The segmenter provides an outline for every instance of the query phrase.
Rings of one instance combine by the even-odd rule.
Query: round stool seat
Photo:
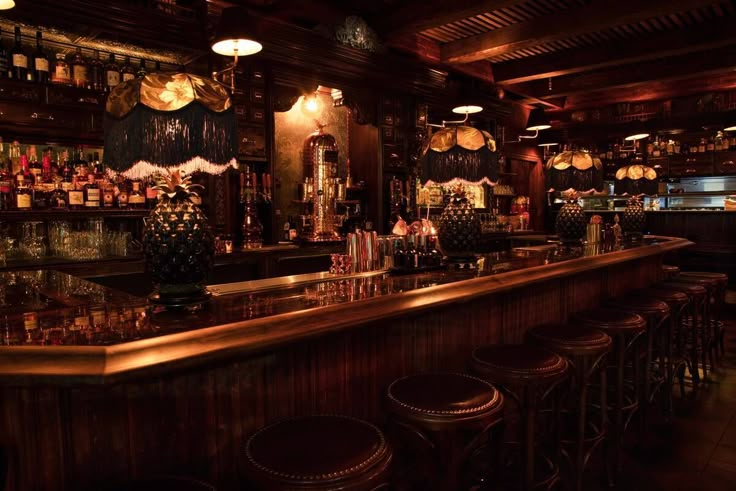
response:
[[[701,285],[707,288],[715,287],[719,285],[719,280],[715,278],[699,276],[679,276],[668,281],[679,283]]]
[[[676,290],[685,293],[689,296],[703,296],[707,294],[707,289],[703,286],[696,284],[687,282],[671,281],[666,281],[655,284],[656,289],[663,289]]]
[[[600,330],[571,325],[545,325],[531,328],[526,333],[528,340],[534,344],[542,345],[566,356],[580,356],[604,353],[610,350],[612,343],[611,337]]]
[[[471,362],[475,370],[494,383],[507,384],[524,384],[530,382],[546,382],[560,377],[565,374],[568,368],[568,361],[558,354],[543,347],[530,345],[491,345],[475,349],[472,354]]]
[[[396,380],[389,386],[387,396],[390,411],[398,416],[427,425],[448,423],[449,424],[488,417],[496,411],[501,418],[503,396],[491,384],[479,378],[459,373],[427,373],[410,375]]]
[[[689,280],[691,278],[705,278],[714,280],[722,284],[728,284],[728,277],[725,273],[707,272],[689,272],[681,272],[680,276]]]
[[[578,312],[572,315],[572,322],[581,323],[587,327],[604,330],[610,332],[630,332],[643,331],[646,327],[646,321],[641,315],[614,309],[598,308]]]
[[[618,309],[635,311],[640,314],[649,315],[655,315],[662,316],[670,313],[670,309],[668,305],[665,301],[653,297],[626,295],[627,296],[613,298],[606,301],[606,306]]]
[[[668,289],[661,289],[652,287],[650,288],[646,288],[635,290],[631,295],[637,295],[641,297],[649,297],[658,299],[663,301],[670,305],[675,305],[679,306],[687,304],[689,300],[687,294],[680,291]]]
[[[367,482],[385,472],[392,458],[391,451],[382,432],[374,425],[355,418],[339,415],[316,415],[287,419],[265,427],[256,432],[246,443],[246,452],[248,472],[252,480],[268,489],[351,489],[357,483]]]
[[[661,268],[662,272],[669,277],[672,276],[676,276],[680,273],[680,269],[678,266],[670,265],[662,265]]]

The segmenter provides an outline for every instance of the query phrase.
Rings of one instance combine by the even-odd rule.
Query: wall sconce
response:
[[[234,61],[221,71],[212,73],[212,78],[217,81],[226,84],[217,78],[222,75],[229,74],[231,93],[235,88],[234,70],[237,65],[239,56],[247,56],[255,54],[261,51],[263,47],[261,43],[256,40],[252,33],[254,32],[251,19],[246,9],[241,7],[230,7],[223,9],[211,46],[213,52],[225,56],[232,56]]]
[[[446,120],[442,120],[441,124],[436,124],[428,123],[427,126],[440,128],[444,128],[448,124],[453,124],[462,125],[468,122],[470,114],[475,114],[483,111],[483,107],[476,105],[461,105],[453,108],[452,112],[456,114],[464,114],[465,116],[463,120],[456,120],[452,121]]]
[[[16,6],[14,0],[0,0],[0,10],[7,10],[12,8]]]

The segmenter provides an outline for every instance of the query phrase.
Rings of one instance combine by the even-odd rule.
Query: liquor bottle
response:
[[[42,166],[41,179],[43,183],[48,184],[53,184],[54,180],[53,171],[50,152],[47,151],[42,159]]]
[[[85,208],[99,208],[100,206],[101,196],[100,189],[96,181],[94,174],[91,172],[88,176],[88,183],[84,186],[85,202]]]
[[[0,30],[0,78],[8,78],[9,74],[8,51],[2,41],[2,34]]]
[[[103,165],[99,158],[99,152],[95,152],[90,160],[93,167],[93,171],[95,175],[95,179],[97,180],[99,186],[106,178],[106,176]]]
[[[32,208],[38,210],[46,210],[49,206],[49,193],[45,184],[41,180],[40,175],[33,186],[33,203]]]
[[[146,208],[151,209],[155,208],[158,203],[158,191],[156,188],[155,180],[152,175],[148,180],[146,184],[145,196],[146,198]]]
[[[722,151],[723,149],[723,133],[719,131],[716,136],[715,139],[714,151]]]
[[[13,188],[14,176],[12,172],[10,160],[5,157],[4,153],[0,153],[0,210],[5,211],[14,208],[13,195]],[[0,139],[0,147],[2,147],[2,142]]]
[[[141,209],[145,207],[146,199],[140,188],[142,183],[138,180],[134,180],[132,183],[132,189],[128,197],[128,203],[131,208],[137,209]]]
[[[72,185],[67,194],[68,196],[68,205],[69,209],[74,210],[79,210],[84,209],[85,205],[84,200],[84,190],[80,187],[76,176],[73,177]]]
[[[109,91],[111,90],[120,83],[120,70],[118,66],[115,61],[115,55],[111,53],[109,57],[108,63],[105,67],[105,90]]]
[[[76,52],[71,62],[71,73],[74,87],[87,88],[89,80],[88,75],[88,67],[86,61],[82,55],[81,48],[77,46]]]
[[[20,162],[20,167],[21,167],[16,175],[16,180],[23,179],[27,186],[32,186],[35,182],[34,175],[30,171],[28,158],[25,154],[21,155]]]
[[[32,209],[32,192],[30,186],[26,183],[23,175],[16,176],[15,205],[16,210],[23,210],[27,211]]]
[[[118,176],[118,182],[115,187],[115,197],[117,204],[118,208],[125,209],[123,208],[128,208],[129,202],[129,195],[126,183],[122,177]]]
[[[115,203],[115,192],[114,187],[112,182],[106,179],[103,183],[102,188],[102,203],[104,208],[112,208]]]
[[[25,335],[25,344],[32,345],[44,345],[44,333],[39,327],[39,320],[37,312],[29,312],[23,314],[23,318]]]
[[[699,143],[697,147],[697,153],[705,153],[706,151],[706,146],[707,146],[705,138],[701,138]]]
[[[69,161],[68,155],[68,151],[64,150],[63,155],[62,183],[62,187],[67,193],[74,188],[74,171]]]
[[[123,82],[131,80],[136,77],[136,71],[130,62],[130,57],[126,56],[124,60],[124,64],[121,70],[121,76]]]
[[[42,173],[43,171],[41,163],[38,161],[37,156],[36,145],[30,145],[28,149],[29,159],[29,169],[30,173],[34,175],[34,183],[42,183]]]
[[[88,88],[101,91],[106,87],[104,63],[100,59],[99,54],[99,50],[94,50],[94,56],[89,65]]]
[[[288,216],[286,221],[284,223],[282,229],[282,240],[285,241],[291,241],[290,234],[292,218],[293,217],[289,216]]]
[[[51,77],[51,82],[57,84],[68,85],[72,83],[70,68],[65,59],[65,55],[62,53],[56,53],[56,61],[53,73]]]
[[[714,137],[711,135],[708,140],[706,146],[706,151],[711,152],[715,150],[715,146]]]
[[[729,150],[730,146],[730,140],[728,134],[725,132],[723,132],[722,137],[722,150],[725,151]]]
[[[35,73],[34,78],[35,81],[41,83],[48,83],[50,79],[50,71],[49,58],[44,52],[42,46],[42,35],[41,31],[37,31],[36,36],[36,50],[33,56],[33,68]]]
[[[28,59],[27,55],[23,53],[21,39],[21,33],[20,26],[15,26],[15,43],[10,52],[10,58],[12,65],[11,64],[10,74],[11,78],[18,80],[27,80],[28,76]]]
[[[55,180],[54,188],[49,197],[49,207],[53,209],[58,210],[66,209],[68,205],[68,199],[67,192],[63,189],[62,184],[62,180],[59,176]]]
[[[80,146],[77,152],[78,157],[74,162],[74,167],[76,174],[86,181],[87,175],[89,172],[88,161],[85,159],[83,147]]]
[[[141,78],[145,77],[148,73],[145,60],[141,57],[140,63],[138,69],[136,73],[136,77]]]

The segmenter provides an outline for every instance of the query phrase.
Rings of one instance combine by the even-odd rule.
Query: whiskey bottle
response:
[[[51,82],[57,84],[66,85],[70,85],[72,82],[70,68],[65,59],[65,55],[62,53],[56,53],[56,61],[53,73],[51,77]]]
[[[138,180],[134,180],[132,183],[132,189],[128,197],[128,203],[130,208],[139,209],[145,208],[146,199],[140,188],[142,183]]]
[[[74,188],[74,171],[70,164],[68,156],[68,151],[65,150],[63,153],[62,183],[62,187],[67,193]]]
[[[41,163],[38,162],[37,156],[36,145],[30,145],[28,149],[29,159],[29,169],[30,173],[34,175],[34,183],[42,183],[42,175],[43,171]]]
[[[121,70],[122,81],[125,82],[134,79],[136,76],[136,71],[130,62],[130,57],[126,56],[124,60],[124,64]]]
[[[31,186],[35,183],[35,179],[34,175],[30,172],[29,167],[29,163],[27,155],[23,154],[20,158],[20,168],[16,175],[16,181],[22,178],[27,186]]]
[[[28,58],[22,49],[20,26],[15,26],[15,43],[10,52],[10,60],[12,64],[9,72],[11,77],[17,80],[28,80]]]
[[[5,211],[14,208],[13,195],[13,185],[14,177],[10,165],[11,165],[10,160],[5,158],[4,154],[0,154],[0,211]],[[1,140],[0,145],[2,145]]]
[[[2,34],[0,31],[0,78],[7,78],[9,75],[8,52],[2,40]]]
[[[68,192],[68,206],[70,210],[80,210],[85,208],[84,197],[84,190],[80,187],[76,176],[73,177],[72,186]]]
[[[94,174],[90,173],[88,176],[88,183],[84,186],[85,202],[85,208],[89,209],[92,208],[100,208],[100,189],[96,181]]]
[[[55,180],[55,184],[54,188],[49,197],[49,208],[56,210],[62,210],[67,208],[67,204],[68,200],[67,192],[63,189],[62,184],[61,178],[57,177]]]
[[[89,79],[88,78],[88,67],[86,61],[82,55],[81,48],[77,46],[76,52],[71,63],[71,74],[74,87],[85,88],[88,86]]]
[[[104,180],[102,188],[102,203],[104,208],[113,208],[115,201],[115,192],[113,184],[108,180]]]
[[[108,63],[105,67],[105,90],[110,91],[116,86],[120,83],[120,70],[118,66],[115,61],[115,55],[111,53],[109,57]]]
[[[32,192],[30,186],[26,183],[23,175],[16,176],[15,205],[16,210],[22,210],[27,211],[32,209]]]
[[[36,50],[33,56],[33,68],[35,73],[34,78],[35,81],[41,83],[48,83],[50,79],[49,70],[50,72],[49,60],[48,56],[44,53],[42,46],[42,35],[41,31],[36,31]]]
[[[88,84],[88,88],[101,91],[105,89],[106,85],[105,76],[105,70],[104,65],[99,56],[99,50],[94,50],[94,56],[89,65]]]

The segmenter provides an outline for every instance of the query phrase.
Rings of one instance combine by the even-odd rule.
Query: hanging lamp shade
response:
[[[6,10],[15,7],[15,3],[14,0],[0,0],[0,10]]]
[[[624,140],[629,141],[634,141],[646,138],[650,135],[649,129],[648,129],[643,121],[639,120],[635,120],[628,124],[626,128],[626,135]]]
[[[426,183],[445,184],[454,180],[474,184],[486,183],[493,184],[498,180],[499,167],[495,141],[489,133],[472,127],[464,126],[453,126],[438,130],[429,136],[425,141],[422,153],[422,181]]]
[[[257,35],[257,30],[252,18],[246,9],[242,7],[230,7],[223,9],[217,28],[216,27],[215,36],[211,44],[211,48],[214,52],[224,56],[248,56],[260,52],[264,46],[256,39]]]
[[[105,161],[110,168],[132,178],[138,178],[169,169],[178,169],[186,174],[194,172],[220,173],[232,165],[236,165],[237,147],[237,123],[229,95],[222,85],[210,79],[183,73],[166,73],[158,72],[124,82],[114,88],[107,100],[105,119]]]
[[[551,131],[546,131],[540,134],[537,140],[537,146],[546,147],[551,147],[556,146],[561,144],[563,140],[563,136],[561,131],[557,130],[549,130]]]
[[[657,173],[653,168],[642,164],[632,164],[618,169],[615,176],[614,190],[616,194],[626,194],[634,196],[641,195],[656,195],[658,191]]]
[[[547,129],[551,128],[549,119],[545,113],[543,108],[535,108],[530,111],[526,127],[526,131],[538,131]]]
[[[584,151],[565,151],[551,157],[545,165],[547,188],[551,191],[566,191],[570,189],[581,192],[601,191],[603,187],[603,165],[599,159]]]

